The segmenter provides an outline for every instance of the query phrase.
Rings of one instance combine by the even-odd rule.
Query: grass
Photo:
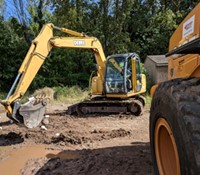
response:
[[[67,87],[69,86],[64,87],[60,87],[60,86],[58,87],[50,88],[46,87],[42,89],[36,90],[33,95],[34,96],[36,96],[40,94],[46,94],[46,98],[47,96],[50,100],[50,103],[57,104],[62,103],[66,103],[71,104],[79,102],[89,98],[89,91],[86,89],[81,89],[81,88],[77,86]],[[144,96],[146,99],[146,105],[149,109],[151,105],[151,100],[152,100],[151,96],[149,94],[145,94]]]
[[[38,97],[39,96],[46,97],[49,99],[49,103],[56,104],[62,103],[71,104],[79,102],[89,98],[89,91],[86,89],[81,89],[81,88],[77,86],[67,87],[69,86],[63,87],[59,87],[61,86],[52,88],[47,87],[40,89],[36,90],[33,94],[30,94],[28,91],[25,95],[21,100],[21,102],[22,104],[29,100],[27,99],[32,96]],[[148,94],[144,95],[144,96],[146,99],[146,106],[150,109],[152,97]],[[5,99],[6,95],[5,93],[0,93],[0,99]]]
[[[148,94],[144,95],[144,96],[146,99],[146,105],[149,109],[151,105],[151,100],[152,100],[151,96]]]
[[[86,89],[81,89],[80,87],[76,86],[69,87],[65,86],[67,87],[56,87],[52,88],[46,87],[37,90],[33,93],[31,94],[28,90],[26,93],[22,98],[21,100],[20,100],[22,104],[28,101],[28,99],[32,96],[40,98],[47,98],[49,101],[49,103],[55,103],[53,104],[63,103],[67,103],[71,104],[82,101],[89,98],[89,91]],[[5,93],[0,93],[0,100],[5,99],[7,94]]]
[[[58,103],[60,102],[67,103],[74,103],[82,101],[88,98],[89,91],[88,90],[84,90],[77,86],[73,86],[71,87],[57,87],[53,88],[54,90],[54,101]]]
[[[49,102],[54,104],[63,103],[67,103],[72,104],[78,102],[83,101],[83,100],[88,98],[88,91],[86,90],[84,90],[77,86],[67,87],[67,86],[65,87],[57,87],[51,88],[47,87],[40,89],[36,90],[32,95],[32,96],[39,97],[44,97],[48,98]]]

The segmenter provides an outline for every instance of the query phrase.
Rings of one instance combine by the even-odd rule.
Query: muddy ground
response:
[[[146,108],[143,115],[138,117],[123,114],[103,116],[104,115],[76,116],[70,116],[66,114],[67,105],[52,105],[48,107],[47,111],[50,115],[48,124],[44,128],[38,127],[34,129],[27,129],[12,123],[6,118],[4,113],[0,113],[0,174],[9,175],[16,175],[20,174],[25,175],[44,175],[48,174],[57,175],[86,175],[141,175],[153,174],[149,143],[149,134],[148,130],[149,126],[149,109]]]

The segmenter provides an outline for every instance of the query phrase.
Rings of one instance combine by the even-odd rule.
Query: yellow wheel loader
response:
[[[200,2],[188,15],[178,27],[171,37],[169,45],[169,51],[166,55],[168,58],[168,81],[159,84],[154,86],[151,91],[153,98],[150,113],[150,141],[154,170],[154,174],[167,175],[195,175],[200,174]]]
[[[90,113],[102,112],[113,113],[129,112],[135,115],[141,115],[146,100],[140,95],[146,91],[146,80],[145,75],[140,72],[140,57],[135,53],[130,53],[113,55],[106,58],[101,44],[97,38],[89,36],[83,33],[81,33],[64,28],[57,27],[50,23],[43,26],[43,27],[38,36],[34,39],[26,56],[19,70],[16,78],[5,100],[1,101],[7,112],[8,117],[18,123],[24,125],[29,128],[37,127],[43,119],[45,114],[45,107],[47,103],[45,99],[30,98],[28,102],[24,104],[20,104],[20,100],[27,90],[35,76],[49,54],[52,48],[76,48],[89,49],[94,53],[97,64],[97,76],[92,78],[92,95],[96,96],[89,101],[82,102],[69,108],[69,113],[74,113],[74,112],[87,114]],[[67,34],[69,34],[65,37],[53,36],[53,30],[58,30]]]

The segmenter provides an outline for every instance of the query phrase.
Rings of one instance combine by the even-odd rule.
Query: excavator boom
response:
[[[77,48],[90,49],[94,52],[96,60],[98,67],[98,75],[103,82],[104,74],[106,57],[105,57],[102,46],[98,39],[94,37],[90,37],[82,33],[80,33],[65,28],[61,28],[57,27],[50,23],[43,26],[39,34],[33,41],[20,68],[19,69],[18,74],[5,100],[0,101],[4,106],[7,112],[7,116],[12,119],[19,123],[23,123],[26,127],[31,128],[35,127],[41,122],[44,117],[46,102],[46,100],[42,100],[38,101],[37,99],[32,98],[26,103],[22,105],[20,104],[19,99],[24,95],[37,73],[40,68],[43,64],[45,60],[48,56],[52,48],[57,47],[62,48]],[[53,29],[56,29],[73,36],[74,37],[57,37],[53,36]],[[13,94],[14,88],[15,90]]]

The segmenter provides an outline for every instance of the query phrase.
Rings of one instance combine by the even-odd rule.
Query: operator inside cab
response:
[[[126,54],[121,54],[117,55],[111,56],[107,59],[107,68],[105,76],[105,81],[106,93],[126,93],[132,90],[132,71],[131,60],[130,63],[125,55]]]

